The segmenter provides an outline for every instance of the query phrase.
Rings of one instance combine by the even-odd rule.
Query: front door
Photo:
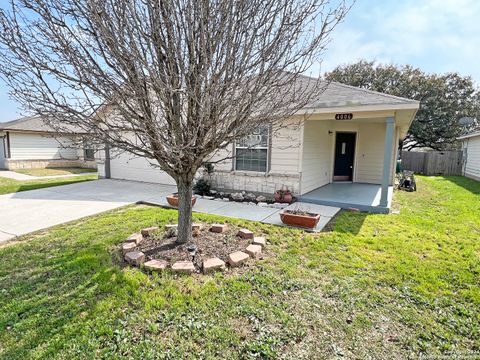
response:
[[[334,167],[334,181],[353,181],[353,172],[355,153],[356,133],[347,133],[337,132],[336,135],[335,156]]]

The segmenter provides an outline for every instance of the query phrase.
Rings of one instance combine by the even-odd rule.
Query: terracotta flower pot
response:
[[[169,205],[173,207],[178,207],[178,203],[179,201],[178,196],[171,194],[173,195],[168,195],[166,198]],[[196,197],[194,196],[192,196],[192,207],[195,205],[196,201]]]
[[[320,214],[314,214],[310,213],[302,214],[298,214],[292,213],[287,210],[283,210],[285,211],[280,212],[280,217],[282,222],[287,225],[305,228],[312,229],[316,227],[320,219]]]
[[[275,195],[275,202],[282,203],[288,203],[290,204],[293,200],[293,196],[289,190],[288,192],[282,191],[276,191],[274,195]]]

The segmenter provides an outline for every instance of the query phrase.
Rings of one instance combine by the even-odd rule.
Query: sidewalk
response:
[[[193,208],[193,212],[205,213],[222,216],[254,221],[281,226],[286,226],[281,222],[279,212],[283,209],[274,207],[253,205],[245,203],[229,201],[215,200],[209,200],[198,197],[195,205]],[[297,202],[283,208],[287,209],[300,209],[309,212],[317,213],[321,215],[320,220],[317,226],[313,231],[320,232],[328,223],[341,209],[337,207],[327,206],[301,202]],[[142,201],[143,203],[165,207],[170,207],[165,198],[156,197]]]
[[[98,173],[94,172],[90,172],[74,174],[57,175],[43,176],[35,176],[18,173],[13,171],[5,170],[0,170],[0,177],[7,178],[20,181],[36,180],[41,179],[64,178],[65,177],[75,177],[89,175],[94,175]]]

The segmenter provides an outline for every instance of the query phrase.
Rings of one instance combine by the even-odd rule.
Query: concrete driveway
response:
[[[6,241],[15,237],[81,218],[142,201],[151,204],[163,206],[167,205],[166,196],[177,190],[175,186],[117,180],[103,179],[43,189],[0,195],[0,242]],[[263,207],[241,203],[210,200],[198,198],[193,211],[262,222],[277,225],[282,225],[278,213],[281,209],[269,207]],[[321,219],[315,231],[320,231],[340,209],[335,207],[296,202],[287,208],[302,208],[310,212],[315,212],[321,214]]]
[[[48,188],[1,195],[0,200],[0,242],[31,232],[43,229],[87,216],[93,215],[143,200],[154,202],[164,199],[166,195],[175,191],[174,186],[152,184],[136,182],[109,180],[98,180]]]

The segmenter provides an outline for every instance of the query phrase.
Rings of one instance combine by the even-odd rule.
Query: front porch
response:
[[[331,183],[313,190],[299,197],[299,201],[308,203],[331,206],[343,208],[354,208],[362,211],[366,211],[376,213],[388,213],[391,206],[393,195],[393,187],[389,185],[387,199],[388,203],[386,207],[380,205],[381,195],[381,185],[358,183],[349,183],[338,182]]]

